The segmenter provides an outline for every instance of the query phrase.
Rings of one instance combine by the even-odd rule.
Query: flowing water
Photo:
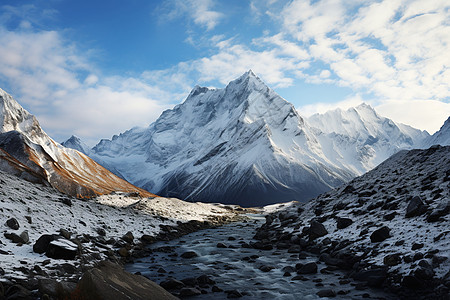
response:
[[[215,281],[215,285],[225,291],[236,290],[245,295],[241,299],[318,299],[317,291],[331,289],[336,292],[345,291],[345,295],[337,295],[335,299],[360,299],[365,298],[380,299],[391,299],[392,297],[380,291],[355,289],[357,283],[347,279],[343,273],[336,271],[324,275],[319,271],[327,266],[318,262],[317,256],[309,254],[306,258],[299,259],[299,254],[289,253],[285,250],[261,250],[240,247],[243,242],[250,243],[257,228],[263,224],[265,220],[263,216],[257,215],[249,215],[249,221],[233,223],[218,228],[199,231],[168,242],[158,242],[149,247],[155,251],[149,257],[138,260],[134,263],[126,266],[126,270],[133,273],[137,272],[158,283],[172,277],[178,280],[206,275]],[[311,275],[304,275],[303,280],[292,280],[297,274],[293,271],[291,276],[285,276],[284,267],[308,262],[317,262],[319,273]],[[203,288],[207,294],[190,297],[188,299],[227,299],[228,294],[224,292],[212,292],[211,286]],[[188,251],[195,251],[199,257],[189,258],[182,258],[180,255]],[[263,266],[274,267],[271,271],[264,272],[259,269]],[[229,248],[217,248],[218,243],[224,243]]]

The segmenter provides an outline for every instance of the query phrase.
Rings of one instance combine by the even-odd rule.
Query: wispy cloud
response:
[[[162,13],[160,17],[161,20],[173,20],[182,17],[186,17],[191,20],[197,25],[204,27],[208,30],[212,30],[218,25],[220,21],[224,16],[223,14],[215,10],[214,9],[215,4],[213,0],[167,0],[162,6],[160,10]]]

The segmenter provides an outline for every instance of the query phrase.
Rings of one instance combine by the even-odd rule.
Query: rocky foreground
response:
[[[60,193],[50,187],[31,183],[16,177],[0,172],[0,225],[2,232],[0,239],[0,299],[56,299],[75,296],[75,300],[85,288],[76,288],[83,274],[90,278],[86,286],[92,286],[100,271],[120,277],[120,282],[128,280],[142,286],[153,287],[143,276],[131,277],[116,265],[98,264],[104,260],[119,263],[148,255],[147,244],[159,240],[168,240],[200,229],[223,224],[239,218],[240,208],[213,204],[189,203],[173,198],[142,198],[137,194],[128,194],[120,193],[105,195],[89,201],[77,199]],[[85,299],[103,299],[97,295],[90,298],[85,295]]]
[[[384,289],[396,293],[400,299],[449,299],[450,281],[450,147],[434,146],[426,150],[401,151],[371,171],[340,188],[324,194],[304,205],[298,204],[289,207],[283,211],[271,214],[266,217],[266,222],[258,231],[255,237],[258,241],[252,246],[269,250],[273,248],[288,249],[293,253],[300,252],[300,257],[306,252],[318,254],[319,260],[328,266],[319,272],[329,272],[337,269],[346,270],[351,277],[362,282],[355,288],[364,289],[368,287]],[[317,270],[317,264],[313,262],[307,265],[298,264],[291,267],[299,274],[308,274],[308,270]],[[328,295],[336,295],[335,291],[330,290]]]

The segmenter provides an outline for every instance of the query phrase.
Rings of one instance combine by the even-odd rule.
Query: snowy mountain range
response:
[[[337,110],[321,115],[315,115],[307,119],[299,115],[294,106],[278,95],[250,70],[239,78],[231,82],[223,90],[196,86],[183,103],[162,113],[159,119],[146,128],[134,128],[114,137],[110,140],[102,140],[89,152],[90,156],[107,166],[114,166],[116,173],[138,186],[161,195],[191,200],[209,202],[237,203],[246,206],[259,205],[294,200],[305,201],[345,182],[371,169],[399,150],[416,147],[429,137],[428,133],[392,121],[379,115],[369,106],[364,104],[346,111]],[[83,150],[83,145],[77,145],[79,150]]]
[[[76,150],[64,147],[54,141],[42,130],[37,119],[20,106],[10,95],[0,89],[0,169],[14,175],[19,176],[33,182],[47,183],[60,191],[73,196],[84,197],[89,197],[114,191],[135,192],[150,196],[154,194],[138,188],[118,177],[100,165],[84,154]]]
[[[428,148],[433,145],[441,145],[443,146],[450,145],[450,116],[439,130],[431,136],[427,137],[424,141],[422,145],[422,148]]]

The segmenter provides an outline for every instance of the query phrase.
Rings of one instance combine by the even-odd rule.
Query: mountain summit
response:
[[[145,129],[133,129],[115,137],[111,140],[104,140],[92,149],[95,153],[94,158],[98,157],[116,167],[124,177],[139,186],[166,196],[171,196],[198,201],[232,203],[248,206],[295,200],[304,201],[354,177],[354,173],[341,169],[328,160],[322,151],[322,147],[305,121],[297,112],[294,106],[279,96],[251,71],[231,82],[223,89],[212,89],[196,86],[184,102],[172,109],[164,111],[158,120]]]
[[[352,111],[315,116],[311,122],[300,116],[294,106],[281,97],[250,70],[220,90],[195,86],[183,103],[163,112],[159,118],[147,128],[134,128],[108,140],[103,140],[92,149],[93,158],[115,168],[127,180],[150,191],[166,196],[171,196],[194,201],[232,203],[248,206],[256,206],[293,200],[305,201],[343,183],[368,170],[400,149],[411,147],[417,139],[422,139],[421,131],[410,128],[404,128],[388,119],[379,117],[370,106],[363,105]],[[393,131],[397,134],[393,137],[408,141],[390,146],[388,137]],[[356,151],[357,159],[349,159]],[[345,127],[346,122],[354,124]]]
[[[84,197],[89,197],[114,191],[136,192],[149,196],[153,195],[145,190],[140,189],[121,179],[95,162],[84,154],[70,148],[66,148],[52,140],[41,128],[37,119],[20,106],[10,95],[0,89],[0,170],[19,176],[33,182],[49,184],[60,191],[73,196]]]

